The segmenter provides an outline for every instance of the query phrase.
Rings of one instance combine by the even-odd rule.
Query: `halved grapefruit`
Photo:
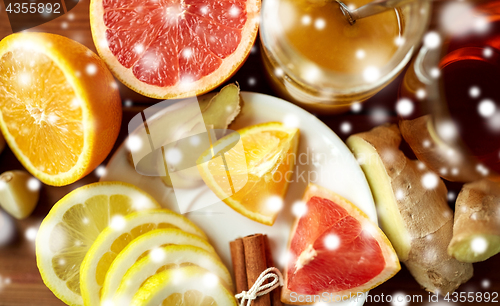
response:
[[[289,243],[289,258],[285,272],[285,285],[282,291],[282,302],[289,304],[313,304],[315,294],[324,297],[328,296],[332,302],[346,299],[359,293],[364,292],[384,282],[396,274],[400,269],[399,260],[391,244],[382,231],[368,219],[366,215],[350,202],[331,191],[316,185],[310,184],[305,193],[303,200],[306,205],[307,211],[296,221]]]
[[[261,2],[259,0],[91,0],[90,17],[93,39],[99,53],[116,77],[126,85],[137,92],[150,97],[162,99],[187,97],[201,94],[211,90],[233,75],[242,64],[248,55],[256,38]]]

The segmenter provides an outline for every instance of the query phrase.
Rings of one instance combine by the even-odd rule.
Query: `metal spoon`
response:
[[[384,12],[401,6],[415,0],[376,0],[372,2],[351,11],[346,4],[339,0],[335,0],[340,6],[342,12],[350,24],[353,25],[355,24],[356,20]]]

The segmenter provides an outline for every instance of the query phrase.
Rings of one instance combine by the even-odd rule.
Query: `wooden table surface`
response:
[[[83,179],[69,186],[61,187],[42,186],[40,201],[32,216],[24,220],[20,221],[9,218],[5,221],[6,214],[0,209],[0,231],[0,306],[13,305],[64,305],[44,286],[36,266],[34,242],[33,237],[42,219],[56,202],[67,193],[75,188],[98,180],[93,173]],[[357,114],[351,113],[334,116],[319,116],[319,118],[335,131],[341,138],[346,139],[350,134],[365,131],[381,123],[374,122],[371,113],[375,111],[382,111],[387,115],[385,121],[396,122],[397,119],[394,112],[394,105],[397,100],[397,90],[402,77],[400,77],[378,94],[363,104],[363,110]],[[88,15],[89,0],[82,0],[75,8],[65,15],[30,30],[54,33],[66,36],[83,44],[95,51],[91,36]],[[460,292],[500,292],[500,256],[495,256],[487,261],[474,265],[474,277],[459,289]],[[256,46],[246,63],[229,82],[237,81],[243,90],[274,95],[265,81],[261,64],[259,50]],[[395,277],[371,291],[372,295],[384,296],[399,293],[422,296],[423,303],[411,303],[407,305],[438,305],[429,302],[427,293],[418,286],[404,266]],[[129,100],[133,102],[133,107],[124,107],[123,129],[116,144],[118,144],[124,139],[126,126],[131,117],[141,110],[143,103],[154,103],[158,100],[143,97],[120,85],[120,92],[123,101]],[[0,156],[0,172],[22,168],[10,150],[6,149]],[[0,0],[0,39],[12,33],[4,6]],[[353,129],[348,133],[343,133],[340,128],[341,124],[346,122],[350,123]],[[456,195],[460,189],[460,184],[448,184],[449,190]],[[373,302],[365,305],[379,304],[391,305],[391,303],[377,303]],[[5,241],[4,236],[12,237],[9,241]]]

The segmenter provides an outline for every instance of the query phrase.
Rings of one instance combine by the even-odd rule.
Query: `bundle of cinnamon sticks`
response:
[[[260,234],[256,234],[242,238],[239,238],[234,241],[230,242],[230,247],[235,277],[237,293],[249,290],[262,273],[267,269],[274,266],[274,264],[267,235]],[[282,288],[278,287],[270,293],[259,297],[253,301],[252,306],[283,306],[280,297]]]

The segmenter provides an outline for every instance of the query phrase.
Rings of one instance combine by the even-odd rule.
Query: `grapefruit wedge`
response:
[[[346,299],[359,293],[364,292],[384,282],[396,274],[400,269],[399,260],[390,242],[379,228],[369,220],[367,216],[351,203],[333,192],[310,183],[305,193],[303,200],[308,210],[296,221],[289,243],[289,258],[285,272],[285,285],[282,291],[282,302],[289,304],[313,304],[315,294],[324,297],[328,295],[332,302]]]
[[[211,90],[233,75],[242,64],[248,55],[256,38],[261,4],[259,0],[91,0],[90,16],[92,35],[98,52],[114,74],[121,82],[135,91],[149,97],[162,99],[187,97],[201,94]]]

